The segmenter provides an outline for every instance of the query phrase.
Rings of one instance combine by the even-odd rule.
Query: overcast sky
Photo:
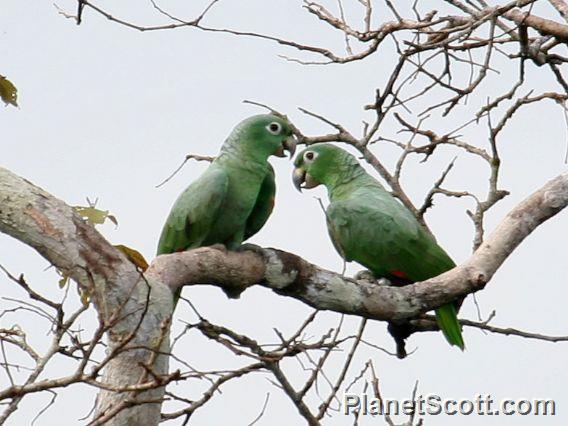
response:
[[[361,120],[373,117],[361,107],[373,101],[374,88],[382,86],[397,58],[387,54],[345,66],[301,66],[278,57],[296,53],[269,42],[187,30],[141,33],[115,25],[87,10],[81,27],[60,15],[51,2],[3,1],[0,16],[0,73],[13,81],[19,89],[20,109],[9,107],[0,109],[0,163],[72,205],[86,205],[85,198],[98,199],[98,207],[113,212],[120,225],[100,228],[110,242],[128,244],[152,259],[164,219],[177,195],[208,166],[191,161],[164,187],[155,187],[180,164],[186,154],[215,155],[226,136],[240,120],[263,110],[241,103],[246,99],[267,103],[286,113],[307,135],[331,131],[322,124],[300,113],[296,107],[303,106],[342,123],[359,134]],[[476,394],[490,394],[496,399],[554,398],[558,409],[557,417],[427,418],[425,424],[496,425],[556,425],[568,422],[568,395],[566,391],[568,342],[554,344],[489,334],[465,328],[466,352],[451,349],[440,334],[424,333],[411,337],[407,347],[418,351],[403,361],[363,346],[355,359],[352,376],[371,358],[376,364],[384,398],[408,398],[417,379],[421,394],[435,393],[444,398],[474,398]],[[494,310],[498,311],[493,323],[551,335],[568,334],[566,305],[568,268],[565,240],[568,218],[565,211],[539,228],[515,251],[478,298],[484,317]],[[502,187],[512,192],[490,214],[486,227],[489,232],[511,207],[565,169],[566,131],[561,109],[549,103],[523,110],[500,141],[503,162]],[[278,188],[275,212],[252,243],[284,249],[326,268],[341,272],[342,263],[328,239],[325,221],[315,196],[327,198],[323,189],[297,194],[291,183],[292,164],[286,159],[274,158]],[[184,291],[206,318],[265,342],[275,340],[274,327],[288,333],[299,326],[312,309],[295,300],[280,297],[263,288],[250,289],[238,300],[228,300],[218,288],[199,286]],[[341,38],[303,11],[297,2],[256,0],[218,3],[206,23],[262,31],[308,42],[341,48]],[[210,403],[195,414],[194,424],[247,424],[258,415],[267,392],[271,395],[262,424],[304,424],[290,401],[261,374],[228,385]],[[457,262],[465,260],[471,251],[472,227],[464,209],[473,207],[467,200],[439,199],[427,219],[439,241]],[[16,275],[23,271],[34,288],[56,300],[62,298],[56,276],[39,255],[13,239],[0,234],[0,263]],[[35,424],[52,425],[75,424],[89,412],[94,392],[84,386],[61,392],[56,403]],[[409,194],[419,203],[431,184],[457,152],[447,149],[426,165],[412,161],[402,178]],[[242,362],[215,345],[190,337],[176,349],[192,365],[205,369],[235,366]],[[486,166],[460,154],[448,183],[449,188],[475,190],[483,197],[488,174]],[[26,313],[0,316],[2,329],[17,324],[30,331],[32,342],[42,345],[47,330],[37,327],[37,320]],[[112,12],[147,24],[165,22],[148,7],[139,7],[139,2],[125,1]],[[493,97],[507,89],[516,77],[516,66],[506,67],[481,89],[480,98]],[[31,397],[9,421],[10,425],[26,425],[50,396]],[[367,328],[364,339],[391,350],[394,346],[384,323],[372,323]],[[559,90],[532,65],[527,66],[530,83],[536,90]],[[322,313],[312,333],[338,324],[339,314]],[[486,122],[463,133],[486,148]],[[21,291],[1,275],[2,296],[24,297]],[[375,152],[391,167],[396,160],[394,149],[377,146]],[[451,119],[431,122],[443,128],[454,128],[460,120],[459,110]],[[470,297],[459,314],[464,318],[477,319]],[[329,424],[352,424],[352,419],[337,415]],[[58,5],[71,13],[76,9],[74,2],[61,0]],[[171,10],[185,17],[194,15],[189,7]],[[189,311],[182,307],[175,317],[193,319]],[[15,306],[14,302],[0,298],[0,310]],[[64,372],[65,365],[55,363],[48,373]],[[355,330],[359,319],[347,318],[348,329]],[[9,380],[0,370],[0,385],[7,386]],[[376,424],[375,418],[362,418],[360,424]],[[81,324],[88,330],[93,325],[92,318]],[[386,127],[385,131],[395,136],[396,127]],[[290,362],[284,366],[297,371],[298,365]],[[350,264],[348,273],[362,269]],[[404,116],[416,122],[416,117],[408,113]],[[341,362],[340,353],[331,362]]]

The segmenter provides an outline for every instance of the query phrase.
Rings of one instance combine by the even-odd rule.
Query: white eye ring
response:
[[[272,122],[266,126],[266,130],[270,133],[274,135],[277,135],[281,132],[282,128],[281,124],[277,122]]]
[[[313,151],[307,151],[304,155],[304,160],[308,163],[310,163],[317,158],[317,153]]]

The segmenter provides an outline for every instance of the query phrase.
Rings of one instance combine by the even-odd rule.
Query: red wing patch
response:
[[[390,274],[396,277],[403,279],[409,279],[407,275],[403,271],[397,270],[393,270],[388,272],[390,273]]]

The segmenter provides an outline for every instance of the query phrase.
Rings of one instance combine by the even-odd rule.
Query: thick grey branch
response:
[[[373,282],[353,280],[320,268],[293,254],[270,248],[264,248],[253,251],[227,252],[213,248],[202,248],[155,258],[147,274],[175,288],[191,284],[211,284],[234,289],[242,289],[255,284],[261,284],[272,289],[280,294],[296,298],[318,309],[325,309],[380,320],[389,320],[413,317],[483,288],[510,254],[534,229],[568,205],[568,171],[553,179],[513,209],[487,239],[465,263],[437,277],[405,287],[380,286]]]
[[[534,229],[568,205],[568,172],[553,179],[513,209],[466,263],[435,278],[401,288],[378,285],[374,282],[353,280],[320,268],[293,254],[270,248],[229,252],[210,247],[157,257],[144,275],[90,226],[86,225],[73,209],[36,186],[0,167],[0,230],[31,246],[90,293],[100,316],[102,330],[108,331],[109,357],[104,366],[104,390],[99,394],[94,424],[158,424],[165,380],[155,380],[167,374],[167,357],[157,353],[168,353],[169,345],[167,333],[172,307],[172,293],[161,283],[165,283],[173,290],[188,284],[213,284],[234,289],[242,289],[259,283],[281,294],[299,299],[314,307],[382,320],[410,318],[484,287],[503,262]]]
[[[90,295],[99,314],[102,330],[107,331],[109,343],[107,362],[103,371],[103,381],[111,389],[121,390],[129,386],[150,382],[147,371],[148,367],[157,375],[167,374],[168,365],[166,356],[156,356],[158,348],[165,352],[169,349],[167,331],[172,309],[171,293],[165,286],[147,280],[125,256],[111,245],[91,226],[86,224],[72,208],[29,182],[0,167],[0,231],[12,236],[37,250],[40,254],[61,271],[72,278]],[[114,416],[104,424],[157,424],[160,417],[160,404],[126,405],[124,401],[135,402],[136,398],[149,399],[162,399],[164,388],[156,384],[155,388],[144,392],[115,392],[111,390],[101,391],[97,400],[96,417],[105,418],[106,413],[113,412]],[[114,413],[115,407],[124,407],[123,411]],[[90,374],[98,375],[98,368]]]

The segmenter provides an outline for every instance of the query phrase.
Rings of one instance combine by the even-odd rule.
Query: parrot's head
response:
[[[349,171],[360,167],[356,159],[348,152],[334,145],[325,143],[319,143],[308,147],[298,154],[294,162],[293,181],[296,188],[300,191],[303,189],[311,189],[321,184],[328,185],[341,178],[343,171]]]
[[[285,151],[289,151],[290,159],[294,155],[296,148],[297,141],[292,132],[292,127],[289,122],[285,119],[272,114],[264,114],[250,117],[241,122],[234,130],[228,140],[229,144],[234,145],[245,151],[249,157],[260,161],[264,161],[272,155],[280,157],[286,157]]]

